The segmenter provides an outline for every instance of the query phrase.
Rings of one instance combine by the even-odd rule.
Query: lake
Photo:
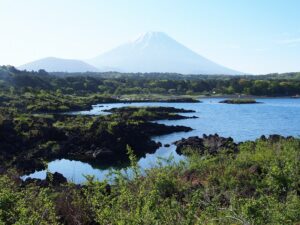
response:
[[[75,112],[80,114],[93,115],[105,114],[103,110],[116,107],[133,106],[161,106],[181,108],[195,110],[195,113],[184,113],[184,115],[191,116],[197,116],[197,119],[171,120],[161,120],[156,122],[168,125],[183,125],[195,129],[189,133],[181,132],[155,137],[152,139],[163,144],[172,144],[174,141],[192,136],[202,136],[202,134],[212,134],[217,133],[221,136],[227,137],[231,137],[237,142],[248,140],[254,140],[262,135],[279,134],[285,136],[291,136],[300,137],[300,99],[284,98],[276,98],[256,99],[264,104],[246,104],[242,105],[222,104],[218,102],[224,99],[218,98],[208,98],[206,99],[201,99],[202,103],[136,103],[128,104],[118,103],[94,105],[92,110],[89,111]],[[103,180],[109,172],[109,168],[105,169],[100,169],[94,168],[87,163],[76,161],[62,159],[49,162],[48,169],[51,172],[58,172],[64,175],[67,179],[76,183],[81,183],[85,181],[84,175],[92,175],[99,180]],[[175,145],[168,147],[161,147],[153,154],[147,154],[146,157],[139,160],[139,165],[144,169],[154,167],[159,157],[168,158],[172,155],[176,161],[183,159],[183,157],[176,154]],[[46,171],[37,171],[29,177],[45,179]],[[25,179],[29,176],[22,176]]]

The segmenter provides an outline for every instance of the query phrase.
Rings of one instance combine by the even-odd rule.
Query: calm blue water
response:
[[[262,135],[279,134],[286,136],[290,135],[300,137],[300,99],[257,99],[264,104],[237,105],[223,104],[217,103],[223,99],[204,99],[202,103],[138,103],[126,104],[120,103],[112,104],[108,104],[95,105],[92,110],[79,113],[83,114],[96,115],[103,114],[102,110],[115,107],[134,106],[167,106],[195,110],[195,113],[182,114],[184,115],[200,117],[197,119],[191,119],[172,121],[157,121],[169,125],[184,125],[193,128],[194,130],[186,133],[182,132],[152,138],[156,141],[160,141],[163,144],[170,144],[179,139],[197,135],[218,133],[219,135],[227,137],[231,136],[236,141],[254,140]],[[103,180],[110,170],[93,169],[89,164],[77,161],[63,160],[54,160],[47,165],[50,172],[57,172],[61,173],[70,180],[76,183],[81,183],[85,181],[84,175],[94,175],[96,179]],[[168,148],[162,147],[157,150],[155,154],[147,154],[145,158],[140,159],[139,163],[142,168],[149,168],[155,165],[158,157],[168,158],[171,154],[176,161],[184,158],[176,154],[174,145]],[[45,178],[47,171],[37,171],[29,176],[36,178]]]

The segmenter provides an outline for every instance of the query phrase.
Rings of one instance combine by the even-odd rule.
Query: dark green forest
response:
[[[0,85],[1,89],[10,89],[10,91],[23,92],[33,92],[42,90],[44,91],[68,94],[75,94],[82,95],[94,93],[112,95],[116,96],[130,94],[159,94],[182,95],[204,95],[227,94],[239,94],[259,96],[290,96],[300,94],[300,73],[275,74],[260,76],[216,76],[194,75],[164,74],[136,74],[106,73],[93,73],[71,74],[57,73],[49,74],[41,69],[39,72],[32,72],[20,71],[12,67],[0,67]]]

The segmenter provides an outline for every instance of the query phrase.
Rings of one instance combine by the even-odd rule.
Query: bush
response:
[[[281,139],[277,141],[261,140],[254,142],[246,142],[239,145],[239,152],[230,154],[221,152],[215,155],[196,155],[191,148],[191,153],[185,162],[176,163],[171,160],[158,162],[157,167],[144,171],[140,169],[132,149],[128,146],[128,154],[131,161],[131,167],[124,171],[112,170],[112,177],[107,178],[111,181],[96,182],[92,177],[87,177],[87,181],[84,185],[79,187],[71,184],[67,186],[42,188],[33,184],[22,188],[7,175],[0,175],[0,221],[4,224],[55,224],[61,223],[98,224],[255,224],[297,224],[300,220],[299,175],[300,139]],[[50,147],[53,143],[47,143]]]

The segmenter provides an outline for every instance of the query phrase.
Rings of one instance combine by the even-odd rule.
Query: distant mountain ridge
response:
[[[108,67],[119,72],[140,72],[144,73],[149,72],[162,72],[188,74],[221,74],[232,75],[243,74],[241,73],[217,64],[199,55],[162,32],[149,32],[140,36],[135,40],[119,46],[110,51],[86,61],[96,67]]]
[[[18,68],[22,70],[35,71],[42,69],[46,70],[48,72],[70,72],[68,73],[77,72],[97,72],[100,70],[95,67],[85,62],[80,60],[70,59],[64,59],[53,57],[49,57],[31,62],[18,67]]]
[[[217,75],[242,75],[243,73],[233,70],[218,64],[194,52],[162,32],[147,32],[136,39],[126,43],[94,58],[88,60],[64,59],[52,57],[45,58],[28,63],[17,68],[22,70],[35,71],[42,69],[46,70],[48,72],[67,72],[71,73],[78,72],[99,72],[112,71],[130,73],[167,73],[190,74]]]

